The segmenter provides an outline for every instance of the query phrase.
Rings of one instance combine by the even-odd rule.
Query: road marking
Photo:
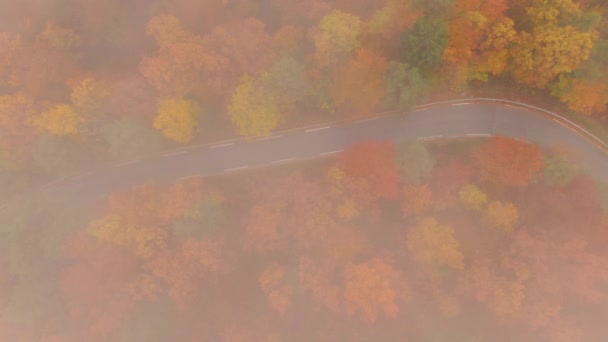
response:
[[[277,136],[273,136],[257,139],[261,141],[262,140],[267,140],[281,137],[281,135],[275,135]]]
[[[284,162],[296,160],[298,158],[288,158],[284,159],[271,162],[271,164],[283,163]]]
[[[559,120],[555,119],[551,119],[555,122],[564,127],[568,129],[572,129],[572,128],[563,122]]]
[[[232,168],[228,169],[225,169],[224,172],[228,172],[240,170],[249,168],[247,167],[249,166],[243,166],[241,167]]]
[[[521,107],[511,105],[507,104],[504,104],[504,106],[513,108],[517,109],[521,109]]]
[[[209,147],[210,149],[224,147],[234,145],[234,143],[229,143],[225,144],[211,146]]]
[[[325,152],[320,154],[321,156],[326,155],[328,155],[342,152],[345,150],[335,150],[337,151]]]
[[[364,119],[353,122],[355,123],[360,123],[376,120],[380,118],[378,117],[374,117],[372,118]]]
[[[491,136],[491,134],[465,134],[468,136]]]
[[[427,108],[422,108],[424,109],[418,109],[414,111],[416,112],[425,111],[429,109]]]
[[[191,175],[178,178],[178,180],[185,180],[191,178],[197,177],[201,177],[201,175],[199,174],[195,174]]]
[[[168,157],[177,155],[187,153],[187,151],[179,151],[175,152],[169,153],[163,155],[163,157]]]
[[[452,106],[461,106],[470,104],[472,103],[459,103],[455,104],[450,105]]]
[[[126,166],[129,165],[134,164],[139,162],[141,160],[134,160],[132,161],[126,162],[114,165],[114,167]]]
[[[311,132],[321,130],[327,129],[331,127],[332,126],[324,126],[326,127],[322,127],[313,129],[306,130],[305,132]]]
[[[445,137],[440,135],[438,136],[434,136],[420,137],[416,139],[419,139],[423,140],[436,139],[443,138]]]

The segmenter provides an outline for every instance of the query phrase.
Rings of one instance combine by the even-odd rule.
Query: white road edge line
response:
[[[298,158],[288,158],[284,159],[275,161],[272,161],[271,164],[283,163],[284,162],[296,160]]]
[[[192,175],[186,176],[178,178],[178,180],[183,180],[196,177],[201,177],[201,175],[199,174],[194,174]]]
[[[168,153],[163,155],[163,157],[168,157],[177,155],[187,153],[187,151],[176,151],[178,152],[174,152]]]
[[[504,104],[504,106],[517,109],[522,109],[522,108],[517,106],[506,104]]]
[[[568,129],[570,129],[572,128],[563,122],[557,119],[552,119],[552,121],[553,121],[564,127]]]
[[[139,162],[141,160],[134,160],[132,161],[126,162],[114,165],[112,166],[117,167],[124,166],[134,164]]]
[[[360,123],[376,120],[380,118],[381,117],[372,117],[374,118],[369,118],[356,121],[353,123]]]
[[[472,103],[458,103],[454,104],[451,104],[451,106],[459,106],[471,104]]]
[[[234,143],[228,143],[226,144],[216,145],[208,147],[211,148],[209,149],[224,147],[232,145],[234,145]]]
[[[337,150],[335,151],[320,153],[321,156],[326,155],[328,155],[342,152],[345,150]]]
[[[434,136],[420,137],[416,139],[419,139],[424,140],[435,139],[444,138],[444,136],[438,135],[439,136]]]
[[[311,132],[321,130],[327,129],[331,127],[332,126],[326,126],[324,127],[316,128],[307,130],[304,132]]]
[[[246,169],[250,166],[243,166],[241,167],[232,168],[228,169],[225,169],[224,172],[229,172],[239,170]]]
[[[266,137],[258,139],[258,140],[262,141],[260,140],[267,140],[281,137],[281,135],[278,135],[274,136]]]
[[[491,136],[491,134],[466,134],[466,136]]]

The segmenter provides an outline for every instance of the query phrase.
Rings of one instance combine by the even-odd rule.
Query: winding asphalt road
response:
[[[84,201],[96,200],[110,192],[148,181],[168,181],[200,175],[204,176],[240,172],[253,168],[327,156],[338,153],[354,142],[366,139],[400,140],[405,139],[428,139],[454,137],[502,135],[550,146],[556,144],[566,145],[578,154],[583,167],[599,180],[608,182],[608,154],[584,135],[552,117],[504,103],[490,103],[486,101],[462,101],[420,106],[417,110],[402,116],[384,115],[353,122],[328,124],[289,132],[280,132],[265,138],[249,141],[241,139],[214,144],[187,147],[155,158],[126,162],[51,184],[41,190],[47,194]]]

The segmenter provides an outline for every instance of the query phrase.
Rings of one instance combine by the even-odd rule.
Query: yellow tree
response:
[[[464,257],[460,250],[460,244],[454,236],[454,229],[449,226],[440,224],[435,218],[430,217],[420,220],[416,226],[407,233],[407,248],[414,257],[417,262],[428,265],[443,265],[455,269],[464,269]]]
[[[533,30],[520,32],[516,38],[511,53],[513,60],[513,68],[512,73],[515,80],[533,87],[543,88],[558,75],[571,72],[577,68],[583,62],[589,58],[594,39],[598,36],[591,26],[584,30],[577,28],[576,21],[580,19],[583,14],[578,5],[571,0],[532,0],[529,6],[525,8],[526,18],[533,26]]]
[[[82,80],[73,86],[70,98],[71,96],[72,105],[78,110],[88,114],[96,114],[94,112],[102,107],[104,103],[108,100],[111,93],[109,84],[102,80],[91,77],[87,77]]]
[[[484,211],[482,217],[482,221],[483,223],[502,230],[508,232],[513,230],[513,227],[517,222],[519,218],[519,210],[511,203],[507,202],[491,201]]]
[[[258,79],[256,79],[248,75],[243,76],[233,93],[228,108],[228,112],[231,117],[232,122],[236,125],[239,134],[246,136],[267,136],[279,123],[281,118],[279,111],[279,100],[266,89],[267,73]]]
[[[361,46],[360,37],[362,23],[359,17],[338,10],[334,10],[322,18],[312,35],[316,49],[316,57],[321,66],[331,65],[335,63],[355,49]]]
[[[53,108],[36,116],[32,117],[31,122],[32,126],[41,131],[43,131],[53,135],[64,136],[74,135],[78,134],[84,122],[84,120],[79,113],[77,113],[71,105],[65,104],[59,104]]]
[[[589,57],[595,36],[594,32],[582,32],[571,26],[561,27],[550,25],[535,28],[534,33],[520,32],[511,51],[513,59],[513,76],[517,81],[533,87],[543,88],[559,74],[571,72]]]
[[[462,202],[469,208],[476,210],[481,210],[483,205],[487,204],[487,198],[486,194],[481,191],[476,185],[472,184],[468,184],[463,186],[459,193],[459,197]]]
[[[200,110],[195,101],[177,98],[168,98],[160,101],[157,114],[153,124],[156,129],[161,130],[164,136],[178,143],[188,143],[192,138],[195,130],[199,123],[197,116]]]
[[[514,21],[511,19],[506,17],[497,22],[489,28],[488,32],[484,40],[480,46],[481,54],[479,63],[475,66],[478,71],[488,73],[495,75],[501,75],[505,70],[508,64],[509,52],[509,47],[515,38],[517,33],[514,28]]]
[[[177,17],[170,15],[164,14],[151,18],[146,27],[146,32],[149,36],[153,37],[159,47],[160,50],[163,51],[169,48],[173,45],[188,38],[190,35],[183,27],[181,22]]]
[[[135,255],[142,258],[149,258],[165,247],[167,235],[165,230],[159,227],[147,226],[141,226],[134,222],[130,222],[119,215],[110,214],[102,218],[94,221],[88,227],[89,233],[100,241],[104,241],[123,248],[127,249]]]

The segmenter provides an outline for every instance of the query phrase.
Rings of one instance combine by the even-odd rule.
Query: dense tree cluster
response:
[[[603,320],[608,296],[607,210],[602,208],[600,190],[591,178],[572,166],[562,148],[542,153],[537,146],[497,136],[483,142],[462,141],[460,152],[445,153],[446,146],[439,143],[365,141],[355,144],[334,160],[315,162],[303,171],[288,168],[214,179],[189,178],[172,184],[145,184],[110,195],[99,207],[78,218],[60,202],[47,212],[34,205],[1,225],[3,237],[0,258],[0,340],[106,341],[111,340],[211,340],[224,341],[311,340],[396,339],[429,340],[458,336],[461,340],[526,341],[579,341],[605,339]]]
[[[295,341],[387,340],[606,341],[603,318],[608,316],[608,234],[608,192],[576,166],[568,152],[558,148],[548,152],[524,142],[498,137],[456,150],[427,142],[360,141],[335,158],[299,171],[279,169],[243,177],[204,180],[193,178],[170,184],[146,184],[110,195],[99,208],[85,208],[58,198],[31,200],[0,221],[0,341]],[[95,161],[145,157],[172,146],[230,136],[258,137],[305,122],[351,119],[388,108],[404,112],[437,93],[450,97],[494,83],[518,86],[518,91],[549,94],[573,111],[604,120],[608,119],[608,6],[601,0],[124,0],[0,1],[0,197],[5,198],[33,182],[65,175]]]

